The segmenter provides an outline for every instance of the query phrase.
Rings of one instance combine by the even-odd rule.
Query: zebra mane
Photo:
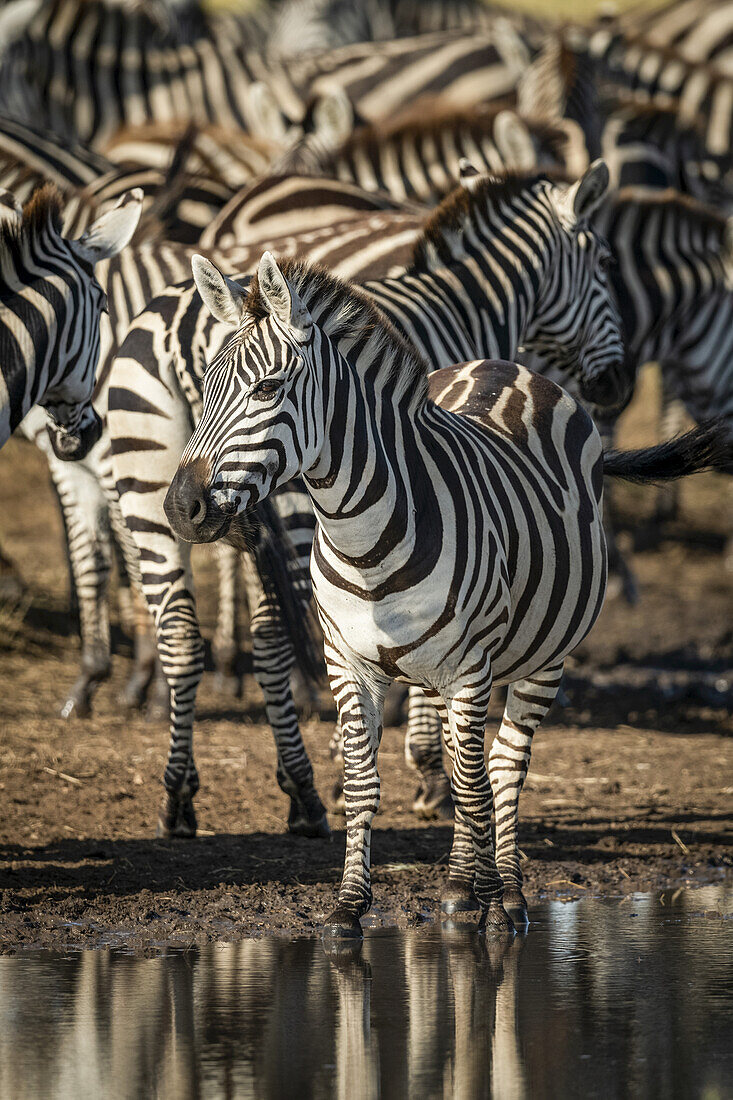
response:
[[[500,177],[486,176],[470,189],[466,187],[458,187],[439,204],[425,223],[416,243],[409,271],[416,272],[432,269],[436,262],[447,265],[454,257],[456,235],[460,234],[468,223],[485,222],[487,209],[511,202],[522,194],[530,195],[541,183],[565,182],[566,178],[561,172],[546,171],[531,173],[508,173]]]
[[[396,397],[409,396],[419,400],[427,398],[429,366],[426,362],[362,290],[339,279],[322,266],[289,259],[279,262],[280,269],[310,312],[314,321],[335,344],[345,339],[358,345],[359,355],[382,363],[380,373],[389,380],[394,380]],[[249,284],[245,308],[253,323],[269,317],[269,312],[262,300],[257,272]]]
[[[45,184],[34,192],[30,199],[24,205],[20,222],[13,220],[0,224],[0,253],[8,253],[12,262],[22,262],[30,245],[50,229],[54,233],[60,235],[62,226],[62,196],[54,184]]]

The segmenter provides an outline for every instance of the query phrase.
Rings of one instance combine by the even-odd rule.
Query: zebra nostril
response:
[[[196,499],[192,504],[189,511],[189,517],[192,522],[197,525],[201,523],[205,515],[205,510],[203,503],[200,499]]]

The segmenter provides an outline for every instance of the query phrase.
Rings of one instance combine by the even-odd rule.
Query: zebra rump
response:
[[[605,475],[641,484],[672,480],[693,474],[711,470],[733,474],[733,435],[730,424],[725,418],[720,417],[705,421],[687,432],[661,444],[632,451],[607,451],[603,457],[603,471]]]

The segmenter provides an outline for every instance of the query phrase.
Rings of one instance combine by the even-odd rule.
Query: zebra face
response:
[[[233,518],[247,513],[279,486],[314,464],[321,446],[322,421],[316,373],[312,368],[315,331],[308,311],[289,286],[272,256],[265,252],[258,271],[258,285],[266,316],[256,318],[248,314],[244,292],[199,256],[193,266],[197,288],[218,319],[240,326],[204,374],[203,414],[186,449],[164,502],[165,512],[175,532],[188,542],[211,542],[228,534]]]
[[[557,255],[548,272],[524,341],[527,350],[540,355],[547,364],[573,376],[577,381],[584,399],[598,406],[614,406],[624,401],[633,383],[624,352],[621,320],[609,276],[612,255],[604,240],[590,227],[590,219],[607,193],[609,174],[604,161],[596,161],[576,184],[569,188],[553,188],[553,200],[559,229]]]

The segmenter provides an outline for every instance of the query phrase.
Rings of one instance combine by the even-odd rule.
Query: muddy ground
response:
[[[122,713],[116,699],[130,669],[129,646],[117,628],[113,678],[99,690],[91,719],[66,721],[56,715],[76,672],[78,645],[68,613],[67,579],[58,518],[41,455],[32,446],[12,441],[0,456],[1,546],[16,562],[27,585],[27,596],[0,606],[0,952],[24,945],[124,943],[139,947],[283,930],[313,931],[333,904],[344,851],[343,820],[332,816],[333,840],[306,840],[285,834],[286,800],[275,785],[273,747],[253,680],[246,676],[244,699],[222,698],[207,674],[200,695],[196,742],[202,786],[196,801],[200,830],[197,840],[166,842],[153,839],[168,732],[164,723]],[[681,514],[659,546],[647,518],[653,505],[653,491],[626,487],[618,497],[624,544],[631,548],[642,595],[636,608],[612,600],[569,668],[567,708],[555,708],[536,738],[532,766],[521,804],[521,836],[527,896],[575,897],[708,881],[730,873],[733,790],[733,574],[724,571],[721,552],[730,513],[727,482],[712,475],[684,485]],[[414,923],[434,916],[450,841],[449,827],[418,822],[409,810],[416,781],[404,762],[400,730],[386,729],[381,754],[382,804],[373,839],[374,922]],[[327,796],[338,774],[327,752],[331,721],[310,719],[303,729],[321,793]],[[655,402],[651,379],[625,421],[624,444],[649,442]],[[214,609],[213,564],[205,552],[199,556],[200,600],[205,628],[210,635]]]

